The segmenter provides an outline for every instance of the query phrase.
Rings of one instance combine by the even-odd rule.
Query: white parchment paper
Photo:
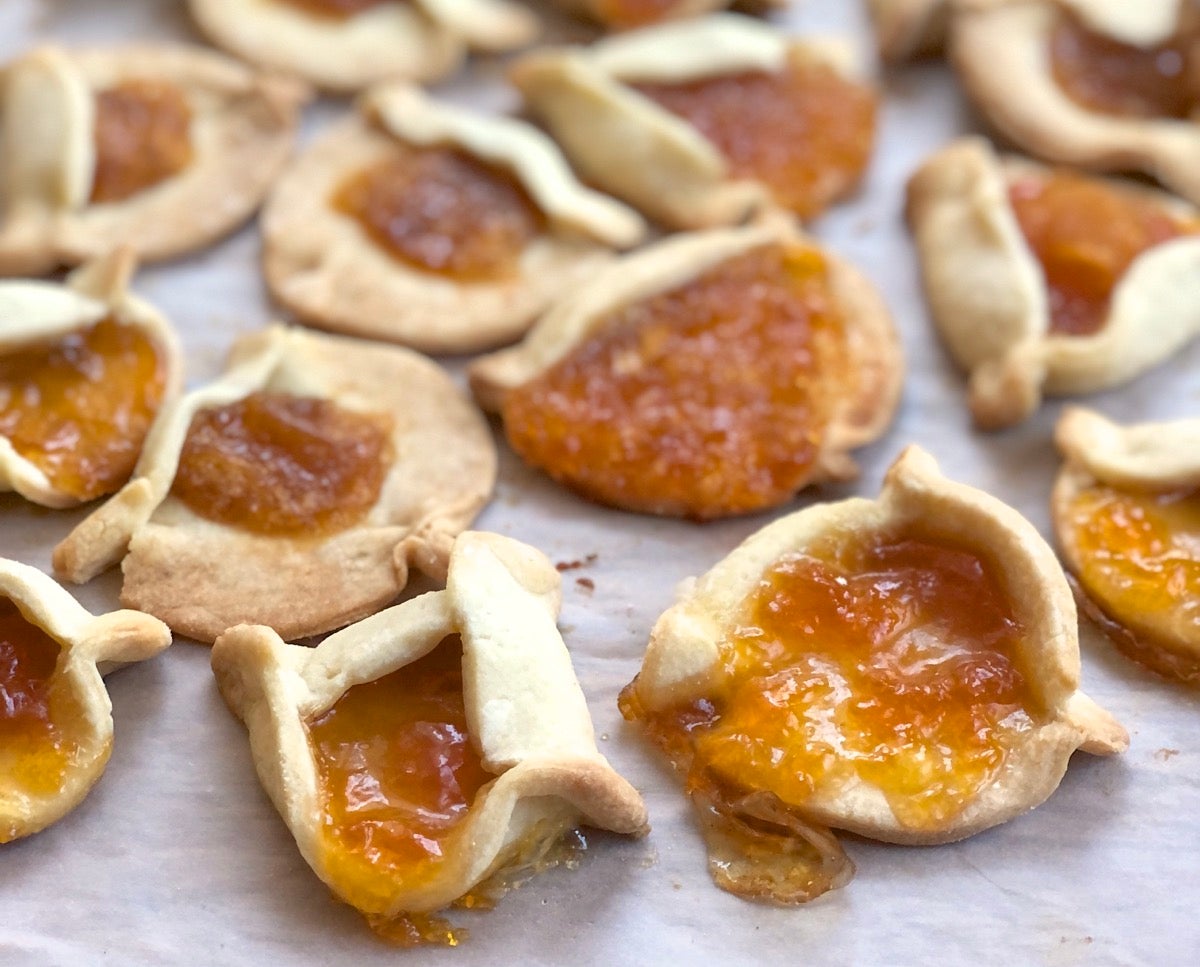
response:
[[[902,848],[849,839],[848,848],[860,871],[850,886],[800,909],[778,909],[746,902],[717,890],[707,878],[704,849],[678,782],[616,712],[617,691],[636,673],[649,629],[682,578],[704,571],[772,515],[701,526],[604,510],[581,502],[504,453],[498,493],[476,525],[530,541],[558,561],[597,558],[564,576],[563,629],[607,756],[646,795],[654,830],[643,842],[596,834],[581,868],[541,875],[486,914],[454,914],[472,935],[456,950],[399,951],[376,941],[356,912],[338,903],[305,865],[255,777],[244,731],[222,705],[208,667],[209,649],[179,640],[165,655],[109,678],[117,730],[107,773],[81,806],[46,832],[0,848],[0,965],[95,964],[904,964],[1199,964],[1200,706],[1197,696],[1123,661],[1090,627],[1083,632],[1085,688],[1120,717],[1134,738],[1128,755],[1108,761],[1077,755],[1058,793],[1033,813],[960,844],[934,848]],[[992,492],[1018,507],[1049,537],[1047,498],[1057,465],[1050,434],[1061,405],[1049,404],[1031,422],[1001,435],[982,436],[970,430],[961,378],[933,337],[919,291],[914,257],[901,222],[902,185],[915,164],[946,139],[979,126],[941,65],[930,64],[889,75],[879,149],[863,192],[817,224],[815,233],[875,279],[895,313],[909,363],[903,405],[888,436],[862,453],[863,477],[854,485],[805,493],[793,506],[854,494],[874,496],[886,466],[909,441],[931,449],[948,475]],[[183,334],[191,386],[214,377],[232,339],[274,317],[258,273],[259,235],[249,228],[202,254],[141,272],[134,286],[167,313]],[[0,0],[0,59],[6,60],[41,38],[75,42],[152,38],[198,40],[179,0]],[[1164,419],[1200,410],[1200,343],[1130,386],[1088,401],[1117,420]],[[0,495],[0,554],[49,569],[50,550],[83,513],[44,511]],[[846,32],[870,55],[865,19],[856,0],[807,0],[783,18],[801,32]],[[498,62],[483,62],[441,92],[491,109],[511,105]],[[93,611],[117,608],[118,575],[111,572],[76,593]],[[345,102],[327,101],[310,110],[309,136],[346,108]]]

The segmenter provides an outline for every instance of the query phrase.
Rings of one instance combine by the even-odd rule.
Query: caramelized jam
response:
[[[593,7],[595,18],[608,27],[621,30],[645,26],[668,19],[680,4],[678,0],[597,0]]]
[[[172,493],[201,517],[257,533],[282,536],[319,535],[340,531],[362,520],[378,499],[392,461],[391,426],[388,417],[345,410],[327,399],[294,396],[286,393],[257,392],[233,403],[195,413],[181,452]]]
[[[1073,101],[1090,110],[1115,116],[1135,118],[1187,118],[1195,106],[1197,94],[1191,85],[1189,58],[1193,37],[1177,37],[1162,45],[1144,48],[1126,44],[1092,30],[1077,16],[1064,12],[1058,19],[1050,39],[1051,68],[1056,82]]]
[[[290,6],[296,8],[314,16],[337,20],[346,20],[358,14],[382,4],[387,0],[276,0]]]
[[[596,324],[596,333],[543,373],[508,394],[502,409],[509,443],[525,460],[591,499],[608,504],[703,519],[760,509],[787,500],[805,481],[821,446],[835,378],[841,392],[852,392],[844,363],[842,322],[829,287],[825,260],[813,249],[771,244],[729,259],[679,287],[618,310]]]
[[[338,894],[366,914],[385,912],[397,890],[431,879],[480,789],[491,779],[469,739],[463,700],[460,640],[452,635],[428,655],[376,681],[350,688],[331,709],[307,725],[318,772],[324,819],[325,867]]]
[[[83,501],[115,491],[127,480],[140,453],[145,436],[163,398],[166,381],[165,365],[156,346],[140,328],[121,324],[110,317],[89,328],[71,333],[50,345],[0,356],[0,435],[8,439],[16,452],[43,472],[55,488]]]
[[[787,555],[768,568],[723,648],[723,667],[712,695],[678,707],[647,714],[636,702],[636,681],[623,694],[622,709],[627,718],[637,719],[687,777],[690,793],[742,819],[747,797],[754,805],[751,821],[793,807],[802,820],[804,807],[817,793],[826,798],[855,777],[881,790],[899,823],[910,829],[940,830],[949,825],[1002,770],[1009,752],[1045,713],[1017,658],[1024,631],[992,566],[974,552],[916,537],[899,538],[836,536],[812,555]],[[827,879],[831,877],[832,850],[809,839]]]
[[[76,699],[55,674],[61,649],[58,642],[27,620],[11,599],[0,597],[0,804],[8,793],[37,798],[49,798],[57,794],[79,753],[79,731],[83,718]],[[0,843],[7,842],[17,834],[0,815]]]
[[[191,111],[184,93],[172,84],[151,80],[129,80],[97,93],[95,100],[96,111],[94,129],[96,163],[91,198],[94,203],[120,201],[159,183],[183,170],[191,163],[193,152],[190,131]]]
[[[700,79],[684,83],[635,85],[637,89],[699,130],[726,158],[732,175],[765,182],[777,201],[803,218],[814,217],[853,188],[862,177],[873,146],[877,98],[867,87],[846,79],[824,64],[794,63],[777,73],[755,72]]]
[[[1091,335],[1101,330],[1108,314],[1112,292],[1132,262],[1146,250],[1184,234],[1200,232],[1200,225],[1188,223],[1136,192],[1117,189],[1101,180],[1063,171],[1044,176],[1026,176],[1014,182],[1009,189],[1011,203],[1022,232],[1043,269],[1047,281],[1052,334],[1071,336]]]
[[[542,230],[542,216],[521,185],[509,174],[454,148],[399,149],[397,154],[352,176],[334,192],[333,207],[357,220],[371,239],[396,259],[421,270],[467,281],[489,281],[513,276],[524,248]]]
[[[1128,655],[1161,673],[1193,683],[1200,683],[1200,657],[1196,650],[1200,642],[1200,492],[1191,490],[1157,493],[1124,490],[1097,483],[1080,491],[1070,507],[1068,529],[1080,560],[1078,579],[1114,642]],[[1181,642],[1172,644],[1170,637],[1191,639],[1191,651]],[[1171,636],[1159,629],[1169,624]]]

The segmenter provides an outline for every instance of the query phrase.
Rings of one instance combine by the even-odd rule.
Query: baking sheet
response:
[[[848,887],[796,910],[745,903],[713,887],[681,787],[615,710],[616,692],[636,673],[649,629],[682,578],[704,571],[773,514],[705,525],[640,517],[587,505],[524,467],[503,449],[499,491],[476,525],[529,541],[558,561],[596,560],[565,575],[562,625],[606,755],[646,796],[654,831],[640,842],[595,833],[581,867],[538,876],[487,914],[454,913],[471,937],[457,950],[398,951],[376,940],[355,911],[338,903],[306,866],[255,777],[244,731],[222,705],[208,667],[208,648],[180,640],[163,656],[109,677],[117,735],[108,771],[81,806],[47,831],[0,849],[0,964],[464,964],[926,964],[1194,964],[1200,955],[1198,777],[1200,714],[1195,695],[1118,658],[1092,628],[1083,629],[1084,687],[1128,726],[1134,743],[1125,756],[1105,761],[1077,754],[1058,793],[1029,815],[960,844],[908,849],[847,838],[859,874]],[[863,193],[816,225],[816,234],[874,278],[894,311],[909,363],[903,405],[889,434],[859,454],[864,474],[856,484],[806,493],[788,509],[852,494],[874,496],[887,465],[909,441],[931,449],[948,475],[992,492],[1020,509],[1048,536],[1048,494],[1057,463],[1050,437],[1061,404],[1048,405],[1029,423],[1001,435],[975,435],[964,410],[964,383],[934,339],[920,297],[914,257],[900,221],[903,180],[925,153],[976,124],[943,68],[935,63],[890,75],[879,149]],[[178,325],[187,351],[189,385],[211,379],[234,336],[260,327],[273,315],[258,275],[258,236],[252,227],[197,256],[142,271],[134,285]],[[0,0],[0,59],[6,60],[40,37],[74,42],[145,38],[197,40],[178,0]],[[1118,420],[1163,419],[1198,412],[1199,342],[1132,386],[1087,401]],[[42,511],[5,494],[0,497],[0,554],[49,569],[50,549],[84,514]],[[782,17],[803,32],[844,32],[868,53],[865,18],[855,0],[809,0]],[[441,91],[495,109],[513,103],[491,61]],[[93,611],[116,608],[119,579],[113,571],[76,592]],[[346,108],[332,100],[310,109],[309,136]],[[555,36],[588,32],[558,25]]]

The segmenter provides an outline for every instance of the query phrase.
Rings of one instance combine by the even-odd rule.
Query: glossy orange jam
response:
[[[17,453],[40,469],[55,488],[80,500],[88,500],[115,491],[128,479],[140,453],[145,436],[163,398],[166,384],[165,359],[143,330],[119,323],[110,317],[89,328],[74,332],[47,346],[0,355],[0,435],[8,439]]]
[[[349,411],[328,400],[273,392],[257,392],[233,403],[196,412],[193,418],[180,457],[172,493],[203,518],[257,533],[284,536],[317,536],[342,530],[362,520],[378,499],[392,462],[391,421],[387,416]]]
[[[1025,176],[1010,184],[1009,197],[1022,232],[1043,269],[1047,281],[1052,334],[1071,336],[1091,335],[1102,329],[1108,314],[1112,292],[1132,262],[1146,250],[1184,234],[1200,232],[1200,224],[1183,220],[1136,191],[1118,189],[1102,180],[1064,171],[1043,176]]]
[[[542,230],[543,218],[521,185],[506,172],[453,148],[401,149],[397,146],[397,154],[352,176],[336,190],[332,203],[338,210],[357,220],[372,240],[395,258],[416,268],[466,281],[491,281],[513,276],[526,245]]]
[[[597,0],[592,6],[594,17],[607,27],[622,30],[645,26],[668,19],[680,4],[679,0]]]
[[[811,553],[786,555],[767,569],[725,645],[719,680],[708,697],[654,714],[641,713],[630,700],[637,681],[627,690],[623,712],[638,719],[688,777],[689,788],[728,802],[756,794],[800,812],[816,794],[825,799],[856,778],[882,791],[899,823],[910,829],[941,830],[951,823],[1001,771],[1009,753],[1046,713],[1018,658],[1024,629],[993,566],[974,552],[916,536],[862,538],[837,534]]]
[[[844,358],[843,324],[829,286],[826,262],[817,251],[804,247],[769,244],[722,262],[681,286],[616,311],[595,325],[596,333],[539,376],[509,393],[502,408],[509,443],[524,459],[589,498],[614,506],[705,519],[756,510],[786,501],[807,480],[823,439],[835,379],[840,392],[853,392]]]
[[[1123,43],[1091,30],[1079,17],[1064,12],[1059,18],[1051,35],[1050,48],[1052,71],[1057,82],[1070,98],[1085,108],[1105,114],[1134,118],[1187,118],[1196,105],[1197,99],[1189,61],[1194,36],[1181,36],[1158,46],[1143,48]]]
[[[797,62],[777,73],[755,72],[700,79],[684,83],[634,85],[637,89],[699,130],[726,158],[732,175],[765,182],[777,202],[803,218],[813,217],[854,188],[866,168],[873,147],[877,97],[868,87],[845,78],[827,65]]]
[[[61,649],[58,642],[26,619],[11,598],[0,597],[0,804],[8,793],[37,798],[48,798],[57,794],[79,750],[79,729],[83,721],[77,701],[55,674]],[[0,814],[0,843],[12,840],[17,832]]]
[[[96,93],[94,135],[96,154],[96,164],[91,196],[93,203],[120,201],[151,187],[180,172],[192,162],[193,150],[190,132],[191,110],[183,91],[170,83],[152,80],[128,80]]]
[[[469,738],[463,696],[461,641],[452,635],[428,655],[376,681],[351,688],[330,709],[307,724],[318,772],[324,822],[324,866],[337,894],[367,914],[385,913],[399,889],[412,887],[431,878],[446,855],[456,829],[466,817],[479,790],[494,777],[486,772]]]
[[[1138,492],[1096,483],[1081,490],[1069,506],[1066,540],[1077,548],[1079,563],[1077,578],[1109,635],[1126,654],[1165,675],[1200,684],[1200,491],[1182,490],[1165,493]]]
[[[380,5],[387,0],[276,0],[315,16],[339,20],[345,20],[365,11]]]

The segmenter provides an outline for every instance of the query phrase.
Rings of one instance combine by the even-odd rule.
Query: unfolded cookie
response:
[[[428,915],[459,901],[478,907],[494,879],[515,869],[544,867],[562,834],[580,823],[635,836],[647,831],[643,800],[598,752],[585,700],[555,622],[560,606],[560,575],[541,552],[499,535],[469,532],[459,535],[450,559],[446,590],[427,593],[331,635],[315,649],[286,644],[267,627],[239,626],[220,636],[212,651],[212,665],[223,697],[248,728],[257,773],[312,869],[341,899],[362,911],[379,931],[407,943],[456,942],[454,929]]]
[[[161,405],[177,396],[182,379],[182,359],[176,336],[168,321],[153,307],[128,291],[136,261],[130,250],[124,248],[77,269],[63,284],[37,281],[0,280],[0,491],[10,490],[35,503],[54,508],[69,507],[116,491],[132,474],[147,433]]]
[[[1194,207],[1143,185],[1050,169],[1013,157],[1000,159],[982,139],[962,139],[929,158],[911,179],[908,190],[908,219],[916,242],[933,321],[958,364],[970,373],[970,408],[978,426],[1002,428],[1025,419],[1037,408],[1043,396],[1088,393],[1125,383],[1169,358],[1200,331],[1200,302],[1195,297],[1200,261],[1200,215]]]
[[[536,38],[540,27],[534,14],[522,6],[502,0],[226,0],[189,0],[189,8],[198,26],[213,42],[252,64],[300,76],[319,87],[337,92],[350,92],[383,81],[433,81],[451,74],[464,61],[467,50],[502,51],[522,47]]]
[[[0,105],[0,275],[40,274],[105,255],[119,245],[129,245],[143,261],[170,258],[201,248],[237,227],[256,210],[289,154],[306,91],[299,83],[256,73],[227,58],[198,48],[160,44],[74,50],[46,47],[27,53],[4,68]]]
[[[265,272],[273,296],[305,322],[329,329],[398,342],[432,352],[466,352],[516,339],[552,299],[591,278],[619,250],[640,242],[646,227],[635,211],[578,183],[550,138],[517,119],[488,116],[432,100],[413,87],[391,85],[373,89],[359,101],[357,115],[338,124],[291,167],[273,193],[264,214]]]
[[[740,222],[752,211],[774,203],[808,219],[855,188],[868,163],[874,139],[876,94],[856,77],[847,49],[835,42],[791,38],[768,24],[730,14],[715,15],[641,30],[604,40],[588,48],[541,49],[519,60],[510,74],[533,114],[544,122],[583,177],[672,229],[702,228]]]
[[[59,585],[36,568],[0,558],[0,778],[0,845],[40,831],[73,810],[98,780],[110,757],[113,736],[112,705],[101,676],[122,665],[151,658],[171,643],[170,629],[153,617],[129,610],[94,616],[82,607]]]
[[[646,732],[684,775],[708,842],[711,871],[719,886],[744,896],[781,903],[803,902],[847,882],[854,871],[830,827],[891,843],[921,845],[955,841],[1015,817],[1043,802],[1058,785],[1074,750],[1112,754],[1128,746],[1126,731],[1078,689],[1080,669],[1075,602],[1054,554],[1027,520],[991,496],[943,478],[927,453],[910,447],[889,471],[880,499],[819,504],[780,519],[754,534],[705,575],[682,588],[680,600],[657,621],[639,674],[622,695],[622,712]]]
[[[881,56],[886,62],[896,63],[941,52],[954,0],[868,0],[867,5]]]
[[[1176,0],[957,0],[949,49],[965,89],[988,119],[1007,137],[1029,153],[1048,160],[1101,171],[1133,171],[1149,175],[1196,204],[1200,201],[1200,20],[1191,2]]]
[[[74,529],[54,551],[55,571],[72,582],[84,582],[120,559],[124,576],[122,603],[160,617],[177,632],[208,643],[227,628],[243,622],[269,625],[286,637],[300,638],[345,625],[390,603],[407,582],[411,567],[441,579],[455,534],[468,525],[489,497],[495,477],[495,450],[484,418],[437,365],[409,351],[276,327],[243,338],[234,346],[226,374],[166,408],[154,427],[131,482]]]
[[[858,470],[848,452],[881,436],[892,419],[902,382],[903,360],[890,315],[870,282],[852,267],[799,233],[783,219],[741,229],[718,229],[676,236],[625,257],[549,310],[521,344],[477,361],[470,369],[471,384],[482,406],[502,414],[509,443],[523,459],[587,498],[633,511],[706,519],[750,512],[783,503],[809,483],[853,478]]]
[[[1086,409],[1072,408],[1065,412],[1056,429],[1056,441],[1065,461],[1055,486],[1052,504],[1054,525],[1068,570],[1074,575],[1081,605],[1125,654],[1161,673],[1194,685],[1200,683],[1200,419],[1122,426]]]

